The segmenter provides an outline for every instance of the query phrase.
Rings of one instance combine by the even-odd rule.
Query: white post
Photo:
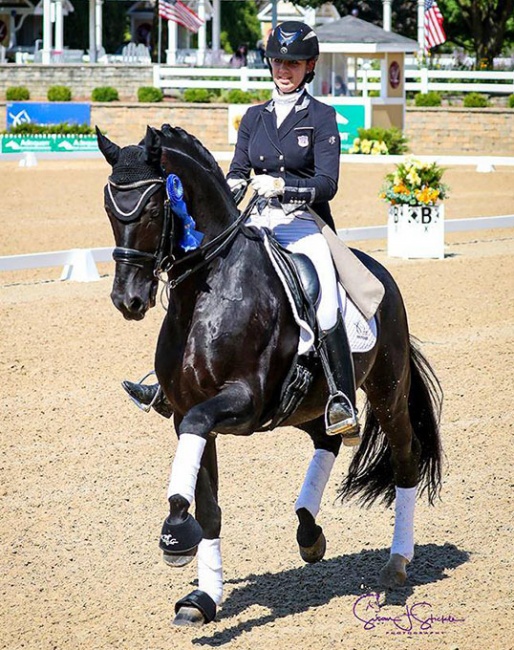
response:
[[[221,14],[220,0],[213,0],[212,21],[212,50],[217,52],[221,49],[220,32],[221,34],[220,23]]]
[[[95,0],[95,11],[96,27],[96,31],[95,36],[97,49],[98,48],[102,47],[103,43],[103,0]]]
[[[198,17],[204,21],[202,25],[198,31],[198,46],[197,61],[197,65],[203,66],[205,61],[206,47],[206,24],[205,20],[206,16],[205,7],[205,0],[199,0],[198,7]]]
[[[423,67],[420,71],[421,85],[421,93],[425,94],[429,92],[428,85],[428,71],[427,67]]]
[[[248,90],[249,82],[248,68],[246,66],[240,68],[241,82],[241,90],[246,91]]]
[[[96,63],[97,59],[96,29],[96,0],[89,0],[89,63]]]
[[[176,22],[168,20],[168,37],[167,64],[172,65],[172,66],[176,65],[177,50],[178,34],[178,26]]]
[[[392,0],[383,0],[383,29],[386,31],[391,31],[391,8]]]
[[[425,40],[424,30],[424,0],[417,0],[417,14],[418,26],[417,30],[418,36],[418,44],[422,55],[425,53],[425,45],[424,38]]]
[[[47,65],[50,64],[52,44],[52,32],[51,9],[51,0],[43,0],[43,38],[42,59],[42,63]]]
[[[55,51],[62,53],[64,48],[63,43],[63,5],[62,0],[55,0]]]
[[[369,63],[364,63],[362,67],[363,74],[362,93],[363,98],[367,98],[368,96],[368,72],[370,67]]]
[[[8,48],[14,48],[17,44],[16,31],[15,20],[16,14],[16,10],[12,9],[10,13],[9,22],[9,37]]]

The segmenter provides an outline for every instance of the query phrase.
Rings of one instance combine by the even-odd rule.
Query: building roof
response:
[[[350,54],[369,54],[387,52],[413,52],[418,50],[418,42],[391,31],[387,31],[373,24],[350,15],[315,28],[320,44],[320,52],[338,52]]]

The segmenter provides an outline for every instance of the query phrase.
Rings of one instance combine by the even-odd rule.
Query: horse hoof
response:
[[[189,626],[198,627],[210,622],[215,619],[217,607],[215,601],[204,591],[198,589],[195,590],[175,604],[175,617],[173,623],[179,626]]]
[[[188,551],[180,554],[175,554],[163,552],[163,559],[166,565],[173,568],[180,568],[185,566],[191,562],[196,556],[198,547],[196,547]]]
[[[201,611],[200,611],[194,607],[189,606],[185,606],[180,608],[173,621],[173,624],[177,626],[192,627],[199,627],[204,626],[205,622],[204,616]]]
[[[312,546],[306,547],[299,545],[299,549],[301,557],[305,562],[310,563],[315,563],[323,559],[326,551],[326,539],[322,531],[317,540]]]
[[[380,582],[383,587],[390,588],[400,587],[404,585],[407,579],[406,566],[408,564],[408,560],[399,554],[392,554],[390,558],[386,564],[382,569],[380,573]]]

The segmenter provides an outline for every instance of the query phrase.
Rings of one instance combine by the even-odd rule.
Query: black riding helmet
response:
[[[286,21],[277,26],[272,32],[267,40],[265,55],[271,72],[271,67],[270,60],[274,58],[285,60],[306,60],[317,59],[319,55],[319,43],[316,34],[312,28],[304,23],[297,21]],[[301,86],[311,81],[314,76],[314,70],[306,75]]]

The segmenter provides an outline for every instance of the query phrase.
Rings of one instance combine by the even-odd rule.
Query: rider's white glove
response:
[[[252,189],[260,196],[267,198],[277,197],[282,195],[284,193],[285,183],[284,179],[279,177],[275,177],[265,174],[261,174],[254,177],[251,182]]]
[[[238,190],[241,189],[246,186],[247,182],[245,179],[237,178],[229,178],[228,180],[227,178],[227,183],[232,193],[234,193]]]

